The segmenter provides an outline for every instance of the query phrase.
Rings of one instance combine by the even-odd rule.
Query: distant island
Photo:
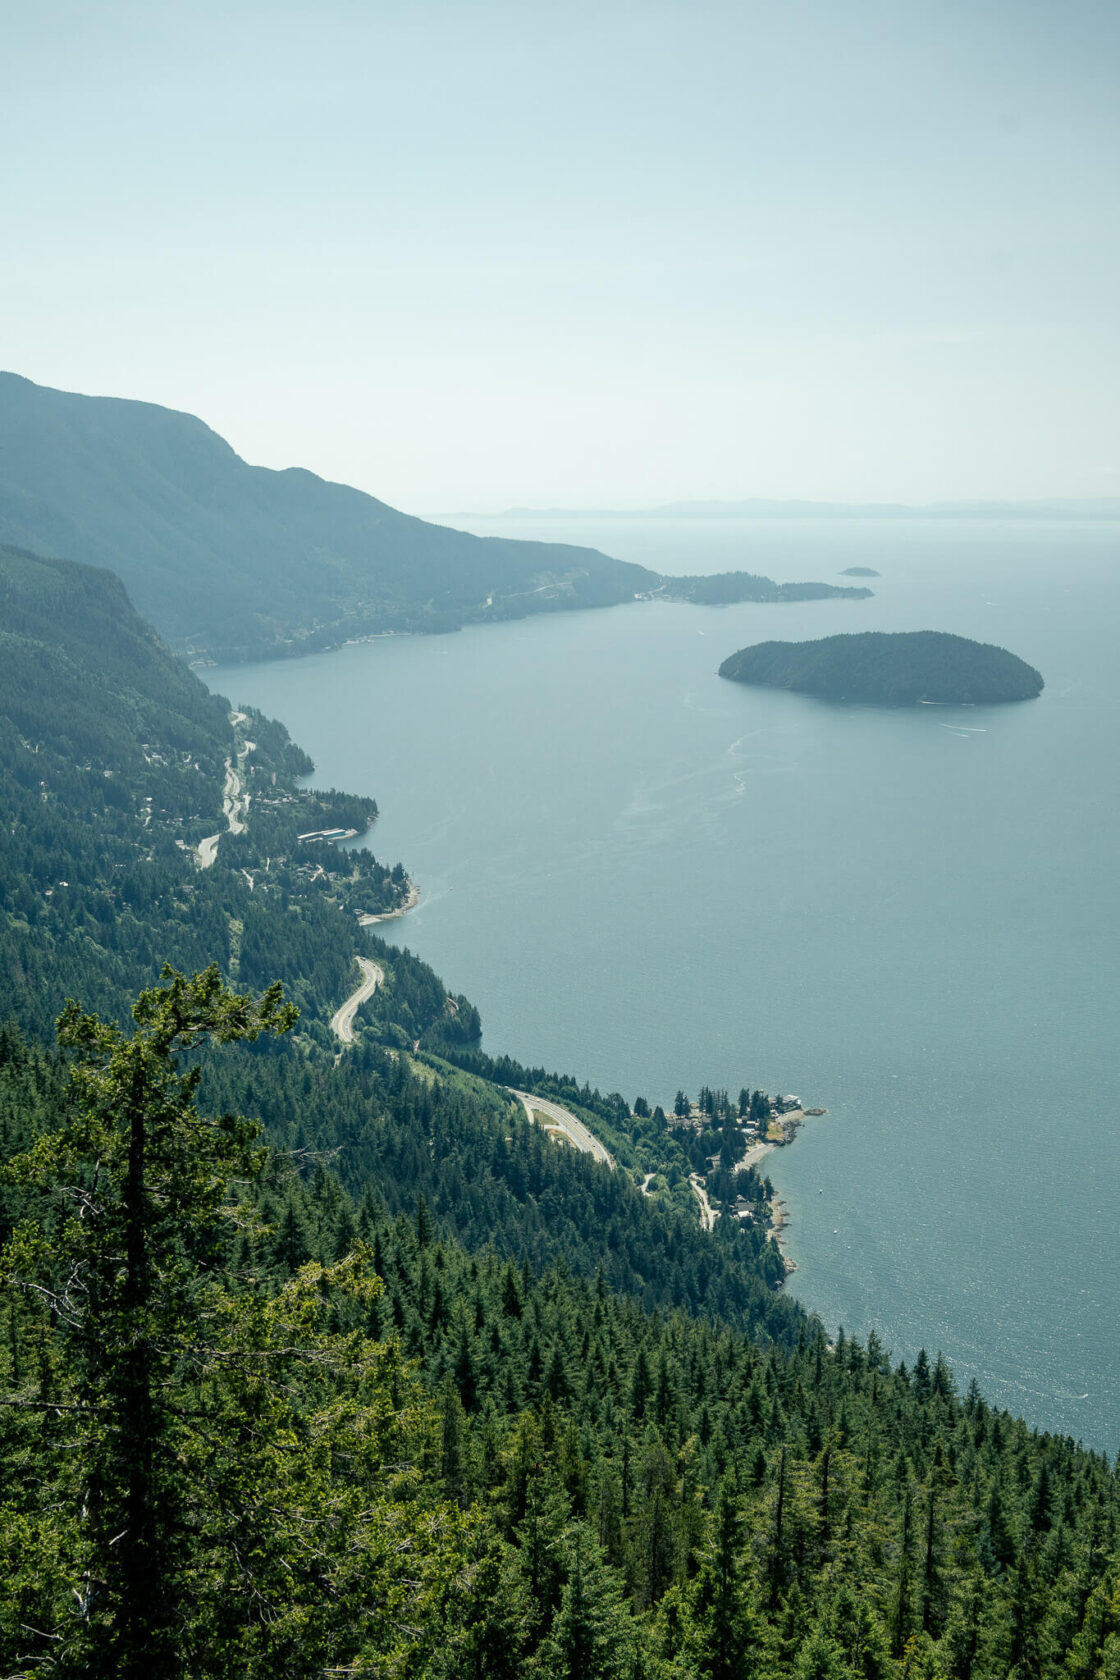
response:
[[[871,568],[860,566],[853,566],[843,570],[839,575],[849,577],[859,577],[878,578],[881,574],[876,570]]]
[[[737,651],[722,663],[717,674],[730,680],[834,699],[896,705],[927,703],[991,704],[1036,698],[1044,686],[1041,674],[1018,657],[1000,647],[941,632],[921,631],[900,633],[872,632],[836,635],[808,643],[767,642]]]

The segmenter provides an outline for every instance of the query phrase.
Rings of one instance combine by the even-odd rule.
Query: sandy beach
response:
[[[763,1140],[749,1146],[737,1166],[739,1168],[757,1167],[762,1160],[779,1146],[776,1142]]]
[[[825,1110],[792,1109],[776,1117],[776,1124],[781,1128],[784,1135],[781,1139],[771,1138],[762,1139],[750,1145],[737,1165],[740,1168],[756,1167],[771,1152],[793,1141],[797,1131],[809,1113],[822,1114]]]

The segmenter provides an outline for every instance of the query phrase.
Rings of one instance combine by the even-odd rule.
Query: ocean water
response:
[[[369,842],[389,863],[400,857],[424,893],[417,910],[380,931],[415,950],[481,1008],[487,1049],[574,1072],[605,1089],[668,1103],[678,1087],[762,1085],[828,1109],[768,1164],[791,1213],[792,1291],[832,1329],[878,1333],[897,1358],[944,1350],[958,1377],[1035,1423],[1114,1453],[1120,1446],[1120,1081],[1117,1063],[1120,931],[1118,736],[1120,732],[1120,525],[1090,522],[554,519],[456,522],[480,532],[590,543],[661,570],[700,572],[741,567],[777,577],[831,579],[853,563],[877,568],[874,600],[707,609],[656,603],[544,618],[430,638],[386,638],[297,661],[206,672],[211,687],[281,717],[317,761],[317,781],[375,795],[382,813]],[[727,653],[757,640],[922,627],[1007,645],[1046,676],[1039,701],[1001,708],[870,709],[739,687],[714,675]]]

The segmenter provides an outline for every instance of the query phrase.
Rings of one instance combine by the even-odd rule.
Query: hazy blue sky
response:
[[[306,465],[418,511],[530,504],[639,505],[687,497],[797,496],[920,500],[954,496],[1120,495],[1120,7],[1115,0],[908,0],[716,4],[351,2],[37,3],[3,8],[0,365],[63,388],[146,398],[199,413],[253,462]]]

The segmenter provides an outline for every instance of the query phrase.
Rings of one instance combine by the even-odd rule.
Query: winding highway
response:
[[[363,981],[331,1018],[330,1029],[343,1044],[352,1044],[355,1040],[353,1023],[357,1010],[376,990],[384,980],[384,970],[375,962],[359,955],[356,960],[363,974]]]
[[[243,789],[240,775],[231,760],[227,760],[223,799],[223,813],[230,833],[237,834],[244,832],[245,826],[243,818],[247,816],[250,796]],[[208,868],[214,863],[221,834],[217,833],[200,841],[197,848],[199,867]],[[252,747],[252,743],[246,743],[246,751]]]
[[[614,1160],[602,1144],[581,1120],[569,1111],[559,1105],[535,1095],[514,1090],[511,1094],[520,1100],[531,1123],[538,1123],[537,1114],[545,1116],[545,1130],[560,1132],[576,1149],[589,1154],[613,1170],[615,1166]]]

